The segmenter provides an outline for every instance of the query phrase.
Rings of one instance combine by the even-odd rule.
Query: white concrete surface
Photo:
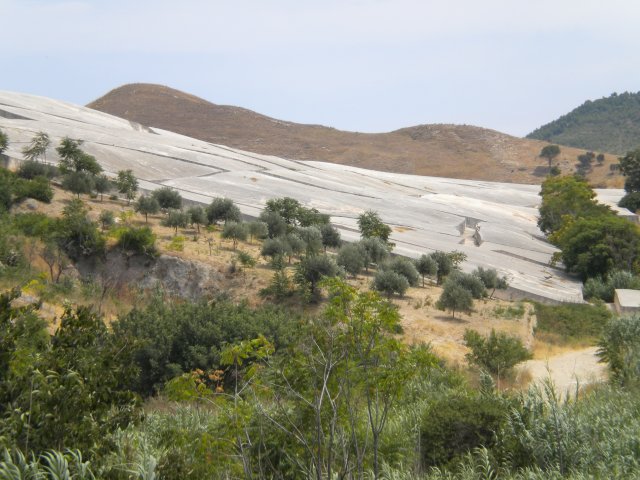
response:
[[[346,240],[358,239],[357,216],[369,208],[378,211],[382,219],[393,227],[392,239],[397,245],[395,252],[414,257],[436,250],[460,250],[468,255],[465,269],[470,270],[477,266],[494,267],[507,276],[512,286],[532,295],[560,301],[581,301],[581,284],[558,269],[547,267],[555,248],[545,241],[536,225],[539,186],[463,180],[386,173],[327,163],[298,161],[251,153],[205,142],[158,129],[146,127],[90,109],[45,98],[0,91],[0,128],[8,134],[10,141],[8,155],[20,158],[22,149],[39,130],[51,135],[52,145],[47,160],[58,161],[54,148],[64,136],[85,140],[82,148],[95,156],[106,171],[112,174],[122,169],[132,169],[146,190],[166,185],[176,188],[186,199],[207,203],[215,196],[231,197],[246,215],[257,215],[269,198],[289,196],[330,215]],[[477,247],[471,237],[478,223],[483,242]],[[622,190],[602,192],[610,202],[622,196]]]

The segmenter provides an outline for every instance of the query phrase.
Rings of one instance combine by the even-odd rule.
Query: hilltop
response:
[[[240,107],[217,105],[192,95],[168,87],[148,84],[130,84],[115,89],[91,103],[88,107],[148,126],[167,130],[205,141],[258,153],[300,160],[316,160],[390,172],[481,180],[539,184],[546,173],[545,162],[537,156],[546,142],[515,137],[489,129],[465,125],[434,124],[409,127],[386,133],[364,133],[343,131],[319,125],[306,125],[274,119]],[[608,175],[608,164],[617,160],[613,157],[607,156],[604,168],[596,169],[588,176],[592,182],[604,186],[617,186],[616,179]],[[568,172],[574,169],[577,156],[585,152],[572,148],[563,148],[559,161],[562,170]]]
[[[636,93],[625,92],[621,94],[615,94],[593,101],[588,100],[583,104],[570,112],[530,133],[526,138],[541,140],[596,151],[604,151],[622,155],[629,151],[640,147],[640,92]]]

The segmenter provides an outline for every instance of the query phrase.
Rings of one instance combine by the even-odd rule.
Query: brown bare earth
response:
[[[363,133],[343,131],[319,125],[305,125],[274,119],[240,107],[217,105],[192,95],[163,86],[147,84],[130,84],[115,89],[92,103],[88,107],[152,127],[164,129],[206,141],[254,152],[301,160],[317,160],[391,172],[470,179],[536,184],[541,183],[548,171],[546,160],[539,158],[538,154],[546,142],[515,137],[492,130],[468,125],[433,124],[416,126],[385,133]],[[618,162],[614,155],[607,155],[604,165],[594,165],[589,177],[592,184],[599,186],[619,187],[622,183],[620,175],[610,173],[609,164]],[[562,146],[562,153],[556,162],[564,173],[574,172],[577,156],[585,151]]]

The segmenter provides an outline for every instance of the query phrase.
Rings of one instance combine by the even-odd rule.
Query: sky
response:
[[[0,89],[28,93],[84,105],[123,84],[138,82],[164,84],[219,104],[241,106],[278,119],[363,132],[381,132],[426,123],[471,124],[521,136],[584,103],[615,93],[640,90],[640,2],[631,0],[153,0],[0,0]]]

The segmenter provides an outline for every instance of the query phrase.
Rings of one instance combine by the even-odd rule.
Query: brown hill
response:
[[[88,107],[152,127],[157,127],[206,141],[254,152],[301,160],[318,160],[392,172],[471,179],[529,183],[540,183],[546,173],[545,160],[537,157],[546,142],[519,138],[488,129],[464,125],[432,124],[406,128],[386,133],[363,133],[343,131],[317,125],[307,125],[277,120],[240,107],[217,105],[192,95],[163,86],[147,84],[129,84],[116,89],[88,105]],[[619,176],[610,174],[609,164],[618,160],[608,154],[604,165],[594,167],[589,177],[595,185],[617,186],[621,184]],[[585,151],[564,146],[558,161],[563,172],[573,171],[577,156]]]

